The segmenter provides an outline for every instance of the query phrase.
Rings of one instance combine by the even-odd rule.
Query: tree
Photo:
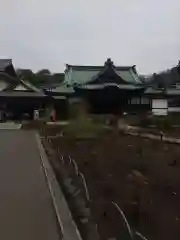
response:
[[[50,82],[51,78],[51,73],[50,75],[47,71],[41,70],[35,74],[35,81],[34,81],[36,84],[37,85],[45,84]]]
[[[53,84],[60,84],[64,79],[64,73],[57,73],[51,74],[51,73],[48,69],[44,69],[37,71],[39,72],[33,73],[34,72],[30,69],[17,69],[16,71],[19,78],[23,80],[28,81],[37,87],[41,86],[39,85],[44,85],[48,87],[52,87]]]
[[[35,75],[31,69],[17,69],[16,72],[19,78],[23,80],[26,80],[30,82],[33,82],[34,80]]]
[[[47,75],[51,75],[51,72],[47,69],[41,69],[43,70],[39,70],[36,74],[37,75],[42,75],[40,76],[44,75],[42,76]]]
[[[52,79],[53,83],[62,83],[64,79],[64,74],[62,73],[55,73],[52,75]]]
[[[174,83],[180,82],[180,72],[178,72],[178,67],[175,67],[171,69],[171,76]]]

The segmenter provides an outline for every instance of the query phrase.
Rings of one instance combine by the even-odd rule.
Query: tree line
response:
[[[158,73],[154,73],[150,75],[145,77],[146,76],[141,76],[141,79],[145,84],[150,85],[154,85],[160,88],[164,88],[169,87],[174,84],[179,83],[180,85],[180,61],[177,66],[171,68],[164,71]]]
[[[60,84],[64,79],[64,73],[51,73],[48,69],[44,69],[40,70],[39,71],[35,73],[30,69],[17,69],[16,71],[19,78],[25,81],[27,81],[33,84],[34,86],[38,87],[47,86],[45,87],[50,87],[56,84]]]
[[[45,86],[50,88],[59,84],[63,82],[64,78],[64,73],[52,73],[47,69],[42,69],[35,73],[30,69],[17,69],[16,71],[18,76],[20,79],[28,81],[37,87],[41,87]],[[154,73],[150,75],[146,76],[141,75],[139,76],[142,82],[146,85],[152,85],[156,86],[160,88],[164,88],[176,83],[180,83],[180,63],[179,61],[178,65],[170,69],[158,73]]]

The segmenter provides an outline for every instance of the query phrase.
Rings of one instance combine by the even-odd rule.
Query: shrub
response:
[[[144,128],[149,126],[152,122],[150,118],[146,117],[144,119],[143,117],[140,121],[140,126]]]
[[[166,130],[171,128],[172,124],[172,123],[168,117],[155,117],[153,121],[154,123],[157,127],[158,128],[162,130]]]
[[[101,124],[94,123],[92,120],[85,116],[79,116],[79,117],[70,121],[68,126],[65,129],[64,133],[68,135],[68,136],[89,138],[93,137],[97,137],[103,133],[104,131],[103,125]]]

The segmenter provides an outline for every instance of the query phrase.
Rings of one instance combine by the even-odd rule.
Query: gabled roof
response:
[[[25,81],[18,79],[19,80],[12,82],[14,83],[9,84],[7,88],[3,90],[6,91],[19,91],[34,92],[41,92],[41,90],[37,88],[33,85],[27,81]],[[16,90],[16,88],[18,88],[19,86],[19,89]]]
[[[12,65],[12,60],[10,59],[0,59],[0,71],[5,71],[5,70],[8,66]]]
[[[18,77],[17,76],[16,72],[12,63],[12,60],[10,59],[0,59],[0,72],[1,72],[5,73],[14,78]]]
[[[72,69],[75,70],[85,70],[96,71],[100,71],[105,67],[101,65],[102,66],[98,66],[82,65],[72,65],[66,64],[66,70]],[[133,67],[134,66],[116,66],[116,68],[115,66],[116,70],[120,71],[127,70]]]
[[[1,72],[0,70],[0,79],[3,79],[9,83],[13,84],[11,83],[17,83],[18,81],[18,79],[13,77],[5,72]]]
[[[86,84],[103,84],[108,83],[112,82],[110,83],[121,84],[125,84],[129,83],[127,82],[122,78],[121,77],[118,73],[114,67],[106,67],[104,68],[95,76]]]
[[[7,87],[4,89],[3,90],[9,89],[8,88],[16,85],[17,83],[18,85],[19,80],[16,73],[11,59],[0,59],[0,80],[2,80],[6,82],[7,83]]]
[[[100,84],[109,83],[113,83],[121,85],[122,84],[134,84],[132,85],[142,84],[137,74],[136,75],[133,69],[131,69],[135,66],[131,67],[117,67],[117,68],[112,65],[108,64],[110,65],[105,66],[98,74],[91,79],[88,83],[89,84],[102,83]]]
[[[85,84],[90,81],[93,77],[97,75],[100,71],[99,69],[86,69],[85,67],[80,69],[77,69],[73,67],[72,68],[68,70],[65,74],[65,83],[70,85],[79,84]]]
[[[25,96],[23,95],[30,96],[44,96],[44,93],[30,83],[30,82],[22,80],[18,78],[13,65],[11,59],[0,59],[0,81],[2,81],[6,83],[7,84],[0,92],[1,96],[5,96],[3,95],[10,96],[8,95],[17,96]]]
[[[123,80],[125,85],[126,84],[142,84],[142,83],[136,71],[135,66],[114,66],[113,62],[109,59],[105,62],[104,66],[88,66],[66,65],[65,76],[65,82],[71,85],[77,84],[80,85],[87,84],[98,78],[107,68],[112,68],[121,81],[121,84]],[[112,79],[108,79],[110,83],[110,81]]]
[[[34,92],[41,92],[41,90],[36,87],[28,81],[21,80],[20,84],[22,84],[26,89],[27,87],[27,90]]]

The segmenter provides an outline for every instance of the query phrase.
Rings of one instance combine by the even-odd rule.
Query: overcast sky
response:
[[[63,71],[66,63],[70,64],[93,65],[102,65],[107,57],[111,57],[116,65],[137,65],[137,70],[141,73],[149,73],[162,70],[175,65],[180,59],[180,0],[78,0],[7,0],[1,2],[0,13],[0,56],[12,58],[16,68],[31,68],[35,71],[42,68],[48,68],[53,72]]]

